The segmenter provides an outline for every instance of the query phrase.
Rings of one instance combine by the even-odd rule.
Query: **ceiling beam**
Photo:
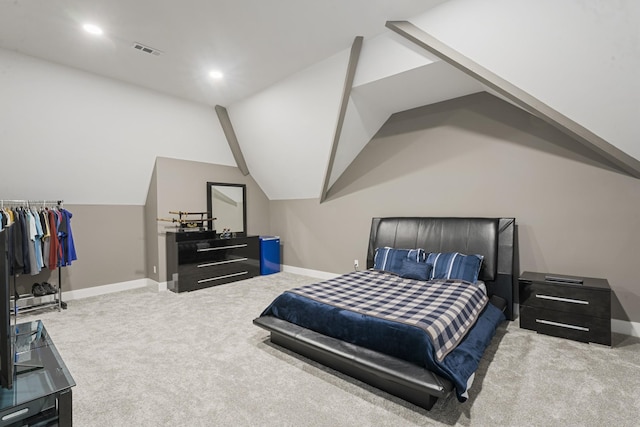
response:
[[[227,110],[226,108],[216,104],[215,108],[218,118],[238,168],[244,176],[248,176],[249,171],[240,147]]]
[[[440,41],[408,21],[387,21],[385,26],[408,40],[426,50],[490,88],[520,107],[543,120],[605,158],[623,172],[635,178],[640,178],[640,161],[622,151],[579,124],[550,107],[531,95],[498,76]]]
[[[352,89],[356,70],[363,42],[363,36],[356,36],[352,44],[343,90],[338,119],[326,172],[320,199],[320,203],[324,202],[327,197],[330,179],[341,134]]]

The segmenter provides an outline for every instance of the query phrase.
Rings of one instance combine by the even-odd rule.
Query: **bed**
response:
[[[517,228],[513,218],[407,217],[372,218],[367,257],[367,270],[348,273],[333,279],[289,290],[278,296],[253,322],[270,332],[271,342],[288,349],[428,410],[440,399],[454,392],[459,401],[465,401],[480,359],[495,333],[497,327],[504,319],[513,320],[517,286]],[[453,268],[442,270],[443,263],[436,260],[442,255],[467,254],[466,260],[480,258],[479,267],[472,278],[448,277]],[[388,253],[401,261],[402,271],[386,268]],[[441,304],[444,299],[454,301],[445,307]],[[391,300],[395,310],[387,310]],[[424,264],[430,265],[425,277]]]

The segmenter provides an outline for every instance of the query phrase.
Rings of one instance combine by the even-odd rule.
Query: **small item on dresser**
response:
[[[556,276],[546,275],[545,278],[546,281],[557,282],[567,283],[574,284],[583,284],[583,279],[570,277]]]
[[[209,213],[207,212],[196,212],[174,211],[169,211],[170,214],[174,214],[180,216],[177,218],[156,218],[157,221],[162,221],[167,222],[178,223],[178,227],[180,231],[201,231],[205,230],[205,222],[209,221],[210,222],[217,219],[212,217],[210,218],[203,217]],[[200,218],[189,218],[189,216],[200,216]]]

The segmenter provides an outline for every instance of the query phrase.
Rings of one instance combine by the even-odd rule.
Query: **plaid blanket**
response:
[[[430,337],[434,347],[436,360],[441,361],[450,351],[454,349],[474,324],[489,300],[480,288],[467,282],[452,280],[435,280],[427,282],[401,278],[393,274],[371,270],[357,272],[353,272],[325,281],[292,289],[288,291],[319,302],[366,315],[415,326],[423,330]]]

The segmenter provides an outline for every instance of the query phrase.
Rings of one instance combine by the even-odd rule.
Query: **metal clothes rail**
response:
[[[58,274],[58,287],[57,298],[50,302],[42,302],[43,298],[49,295],[56,295],[54,294],[49,294],[42,297],[37,297],[31,294],[18,294],[16,291],[16,274],[13,275],[13,295],[11,295],[12,305],[11,315],[17,316],[19,312],[27,312],[50,306],[55,306],[60,311],[62,307],[62,283],[61,266],[57,266]],[[63,208],[63,200],[43,200],[21,199],[0,199],[0,209],[16,207],[37,208]],[[26,306],[19,306],[18,301],[22,299],[34,299],[34,303]]]
[[[30,200],[22,199],[24,200],[12,199],[0,199],[0,208],[9,207],[17,207],[21,206],[32,207],[62,207],[63,203],[63,200]]]

